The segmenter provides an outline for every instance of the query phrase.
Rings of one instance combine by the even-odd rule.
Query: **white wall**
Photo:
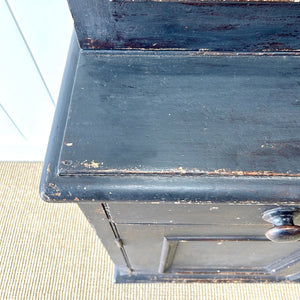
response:
[[[58,96],[69,45],[73,28],[73,24],[66,0],[0,0],[0,26],[1,30],[0,53],[0,160],[44,160],[45,153],[56,103]]]

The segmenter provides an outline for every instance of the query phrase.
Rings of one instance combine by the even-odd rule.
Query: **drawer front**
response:
[[[267,224],[262,218],[263,212],[275,207],[270,205],[251,205],[233,204],[231,205],[222,203],[210,204],[185,204],[163,203],[152,204],[146,203],[130,204],[110,203],[107,207],[113,221],[118,224],[197,224],[201,225],[212,224],[248,224],[263,225]],[[295,223],[300,222],[300,217],[294,219]]]
[[[254,276],[279,278],[294,279],[300,271],[300,243],[274,243],[264,238],[264,233],[268,226],[251,225],[247,226],[216,226],[192,225],[170,226],[134,224],[130,225],[120,224],[118,230],[130,263],[134,272],[152,274],[177,274],[187,275],[196,274],[200,275],[207,274],[213,278],[236,276],[240,278],[246,277],[250,278]]]

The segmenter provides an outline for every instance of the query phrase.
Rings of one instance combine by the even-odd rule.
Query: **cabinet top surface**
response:
[[[170,54],[152,55],[112,55],[86,51],[81,53],[77,69],[58,168],[60,175],[79,175],[128,174],[155,175],[165,174],[273,176],[300,176],[300,80],[299,57],[289,56],[199,56],[187,54],[178,56]]]

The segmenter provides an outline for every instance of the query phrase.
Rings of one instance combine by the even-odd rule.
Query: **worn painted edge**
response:
[[[273,3],[299,3],[300,1],[300,0],[209,0],[161,0],[110,0],[110,2],[115,2],[119,3],[128,2],[168,2],[185,3],[225,3],[223,4],[230,3],[250,3],[248,4],[255,3],[260,3],[264,4]]]

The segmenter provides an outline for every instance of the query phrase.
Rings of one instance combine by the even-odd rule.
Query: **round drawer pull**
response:
[[[300,240],[300,226],[294,225],[294,217],[300,214],[300,209],[295,207],[276,208],[266,211],[263,215],[263,219],[268,222],[273,224],[275,226],[268,230],[265,235],[270,240],[274,242],[295,242]]]

